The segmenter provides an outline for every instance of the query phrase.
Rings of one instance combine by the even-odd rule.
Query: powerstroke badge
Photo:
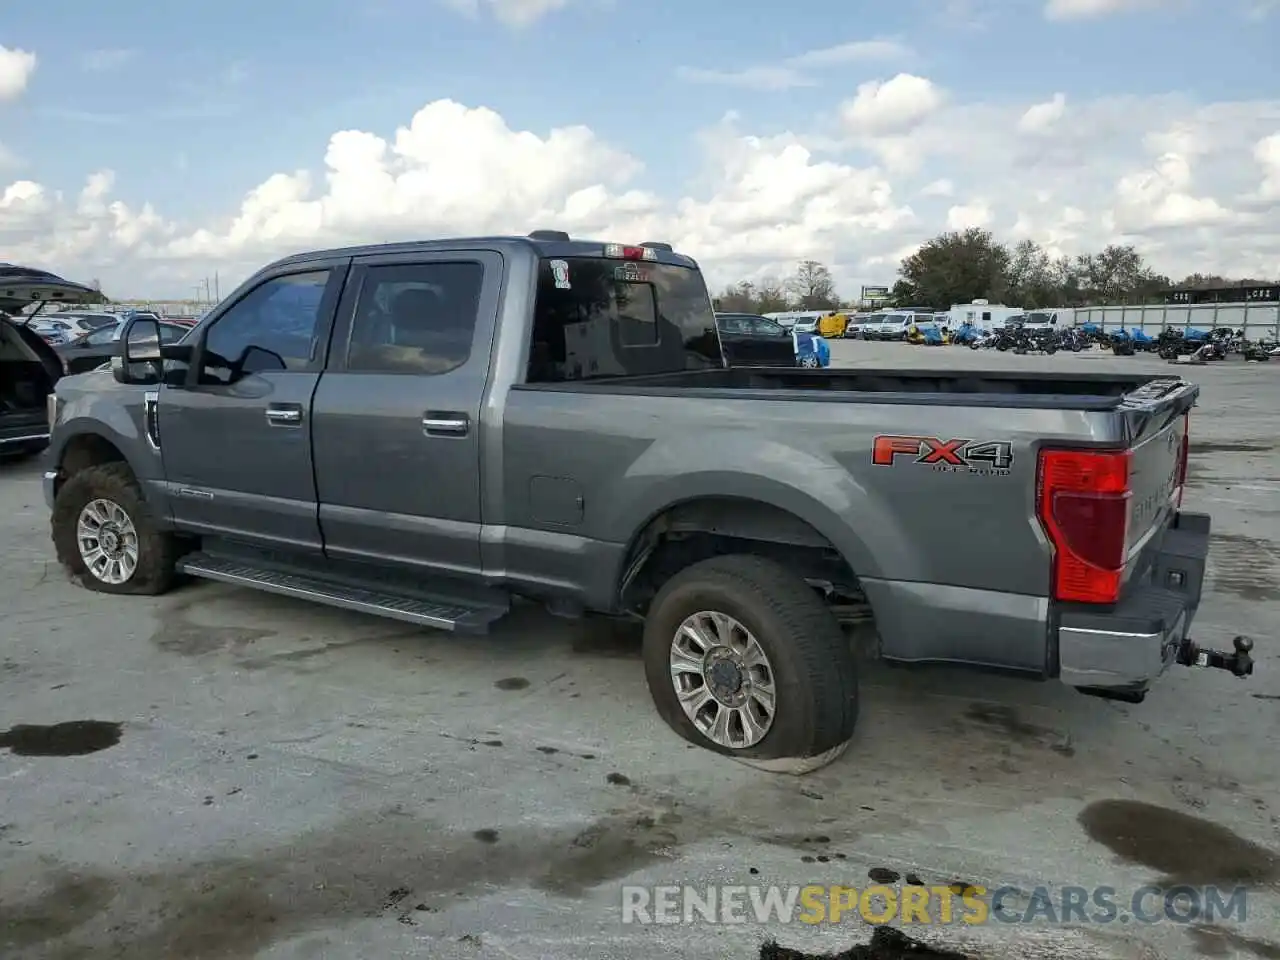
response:
[[[965,472],[979,475],[1002,476],[1009,475],[1014,459],[1012,443],[1005,441],[977,441],[961,438],[946,440],[934,437],[898,435],[880,435],[873,438],[872,465],[890,467],[898,465],[900,458],[911,457],[913,463],[928,466],[938,472]]]

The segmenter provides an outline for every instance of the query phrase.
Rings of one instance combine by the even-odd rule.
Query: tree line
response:
[[[1097,253],[1055,257],[1029,238],[1011,246],[998,242],[990,231],[973,228],[944,233],[928,241],[900,263],[897,279],[884,306],[941,309],[979,299],[1029,309],[1152,302],[1168,291],[1259,285],[1273,282],[1254,279],[1231,279],[1197,272],[1176,282],[1152,268],[1132,245],[1111,245]],[[857,308],[857,297],[840,297],[830,270],[820,262],[805,259],[788,278],[736,282],[713,299],[717,311],[761,313]]]

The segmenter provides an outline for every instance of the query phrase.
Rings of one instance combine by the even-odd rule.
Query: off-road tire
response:
[[[150,509],[130,468],[124,463],[109,463],[87,468],[72,476],[58,492],[51,518],[51,531],[57,559],[80,585],[91,590],[113,594],[158,595],[168,591],[176,579],[176,563],[180,552],[176,537],[158,529]],[[112,501],[128,512],[138,536],[138,564],[131,578],[122,584],[107,583],[98,579],[85,566],[77,540],[77,525],[81,511],[88,502],[100,498]]]
[[[720,754],[754,761],[817,757],[847,743],[853,735],[859,707],[856,658],[837,620],[814,589],[777,562],[751,555],[726,555],[699,562],[676,574],[661,588],[648,610],[643,639],[643,655],[647,683],[659,715],[674,731],[689,742]],[[678,700],[671,678],[669,655],[675,632],[686,617],[705,609],[731,615],[752,632],[768,657],[774,675],[777,698],[774,719],[766,735],[753,747],[737,749],[722,746],[705,737],[689,719]]]

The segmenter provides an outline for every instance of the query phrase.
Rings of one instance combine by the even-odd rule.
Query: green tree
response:
[[[983,298],[1001,303],[1007,294],[1010,253],[990,232],[979,228],[971,228],[961,232],[948,232],[928,241],[916,252],[902,261],[899,271],[901,279],[894,289],[895,302],[941,309]]]
[[[1011,304],[1028,309],[1032,309],[1062,305],[1061,300],[1062,287],[1055,273],[1055,264],[1047,252],[1031,239],[1023,239],[1012,249],[1008,266],[1006,280],[1009,291],[1008,297]]]

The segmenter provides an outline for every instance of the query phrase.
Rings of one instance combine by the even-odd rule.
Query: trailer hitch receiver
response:
[[[1184,639],[1178,650],[1176,659],[1179,664],[1185,666],[1227,670],[1240,679],[1249,676],[1253,673],[1254,664],[1251,654],[1253,647],[1253,640],[1244,636],[1236,636],[1233,640],[1234,652],[1230,654],[1201,647],[1188,638]]]

